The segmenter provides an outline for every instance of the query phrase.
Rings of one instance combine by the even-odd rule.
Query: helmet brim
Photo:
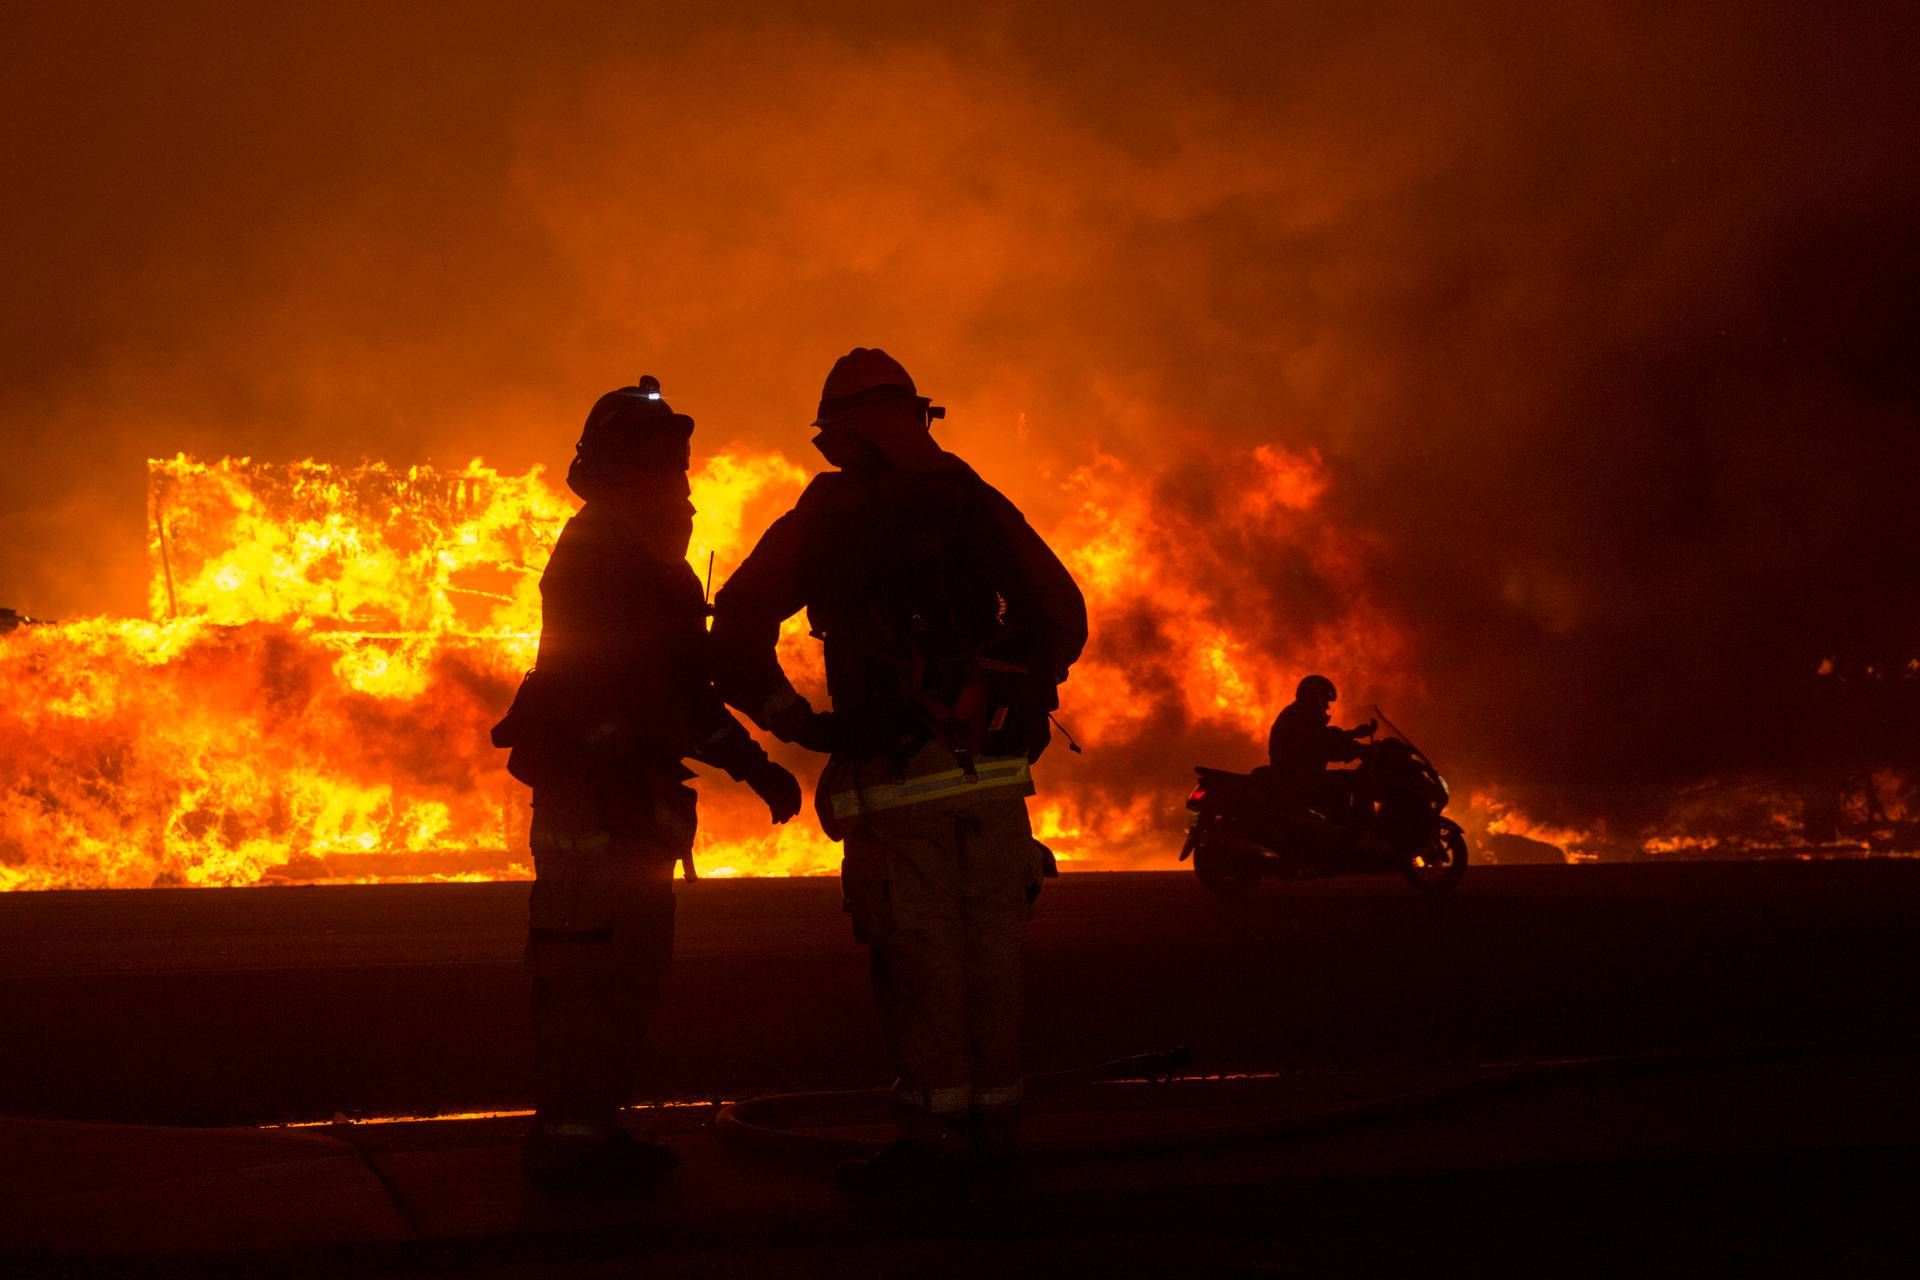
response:
[[[886,399],[829,411],[821,411],[809,425],[815,428],[824,428],[834,424],[856,418],[876,404],[900,403],[898,399]],[[946,411],[944,406],[933,405],[929,397],[913,396],[921,411],[930,419],[944,419]]]

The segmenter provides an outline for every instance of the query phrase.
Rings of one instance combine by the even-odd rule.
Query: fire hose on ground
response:
[[[1798,1058],[1911,1051],[1920,1041],[1904,1038],[1859,1045],[1793,1043],[1538,1061],[1498,1066],[1468,1078],[1277,1118],[1156,1133],[1100,1136],[1023,1143],[1022,1155],[1031,1162],[1062,1162],[1110,1156],[1147,1156],[1270,1145],[1358,1128],[1535,1087],[1575,1083],[1596,1083],[1711,1067],[1756,1066]],[[844,1159],[873,1153],[881,1143],[874,1139],[812,1130],[881,1124],[888,1092],[885,1088],[769,1095],[726,1104],[715,1117],[715,1131],[722,1140],[737,1147],[788,1160]],[[1184,1080],[1175,1074],[1191,1065],[1188,1049],[1175,1049],[1120,1058],[1092,1066],[1029,1076],[1024,1087],[1029,1100],[1097,1083],[1139,1082],[1171,1087]],[[1184,1082],[1212,1082],[1233,1076],[1188,1077]]]

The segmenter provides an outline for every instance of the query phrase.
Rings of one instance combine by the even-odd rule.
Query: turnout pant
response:
[[[857,938],[870,946],[871,977],[882,1027],[895,1068],[894,1110],[908,1140],[934,1148],[966,1142],[970,1115],[975,1136],[1011,1143],[1021,1098],[1020,1031],[1024,934],[1044,855],[1032,836],[1022,789],[1001,787],[858,814],[844,830],[843,883]]]
[[[646,1031],[671,957],[675,910],[672,877],[676,861],[691,845],[691,813],[680,835],[680,824],[659,824],[639,835],[615,835],[609,843],[590,851],[561,847],[545,834],[536,808],[532,843],[536,861],[527,952],[535,1043],[535,1121],[549,1136],[598,1140],[607,1136],[636,1079]]]

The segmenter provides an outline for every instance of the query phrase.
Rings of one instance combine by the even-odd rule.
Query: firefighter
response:
[[[1012,1158],[1020,1108],[1019,1015],[1024,927],[1052,857],[1032,836],[1024,799],[1034,791],[1028,767],[1046,746],[1056,691],[1086,641],[1086,609],[1073,579],[1013,505],[931,437],[931,421],[943,415],[884,350],[858,348],[832,366],[819,401],[814,444],[835,469],[815,476],[792,509],[771,526],[716,599],[713,635],[715,684],[728,701],[781,740],[830,754],[815,801],[824,830],[844,842],[843,885],[856,939],[867,944],[880,1021],[898,1075],[890,1099],[902,1135],[878,1156],[841,1169],[840,1186],[857,1193],[1004,1170]],[[774,651],[782,621],[803,608],[823,641],[829,710],[817,711],[791,686]]]
[[[1360,759],[1366,751],[1359,740],[1372,736],[1378,725],[1372,720],[1353,729],[1341,729],[1331,724],[1330,706],[1338,697],[1333,681],[1320,674],[1307,675],[1297,684],[1295,700],[1280,712],[1269,731],[1269,758],[1276,794],[1283,809],[1292,810],[1323,802],[1333,807],[1344,801],[1346,790],[1329,784],[1328,764]]]
[[[768,756],[723,706],[708,678],[704,592],[685,558],[693,511],[687,475],[693,420],[671,410],[651,376],[599,398],[588,417],[566,482],[585,504],[563,529],[542,578],[543,622],[536,663],[493,741],[511,749],[509,771],[533,788],[530,844],[535,864],[527,953],[536,1044],[536,1112],[522,1162],[531,1181],[549,1190],[617,1190],[645,1184],[678,1163],[667,1147],[628,1136],[615,1121],[636,1076],[641,1039],[671,955],[675,907],[671,876],[677,863],[691,876],[696,800],[683,759],[690,756],[746,783],[767,803],[774,823],[787,822],[802,804],[798,782]]]

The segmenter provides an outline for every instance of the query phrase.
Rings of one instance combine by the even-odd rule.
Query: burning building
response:
[[[526,877],[524,796],[486,736],[538,646],[540,570],[573,505],[536,469],[515,477],[475,461],[458,470],[174,458],[148,464],[150,617],[11,626],[0,639],[0,887],[18,889]],[[1178,471],[1149,478],[1107,454],[1065,476],[1066,514],[1045,532],[1086,590],[1094,639],[1065,690],[1064,716],[1090,753],[1043,760],[1034,826],[1070,867],[1164,866],[1178,846],[1185,769],[1194,761],[1253,764],[1272,715],[1303,670],[1329,670],[1377,697],[1417,699],[1424,693],[1409,628],[1376,600],[1369,575],[1376,544],[1327,520],[1320,506],[1332,482],[1319,455],[1260,444],[1199,485]],[[1863,847],[1910,828],[1910,782],[1865,762],[1865,805],[1850,771],[1807,807],[1779,774],[1701,779],[1642,803],[1636,821],[1565,822],[1534,820],[1493,780],[1478,780],[1466,819],[1496,858],[1661,856],[1802,843],[1803,812],[1837,827],[1816,836]],[[702,459],[692,478],[697,517],[688,559],[723,582],[765,522],[794,499],[807,473],[780,453],[739,447]],[[752,798],[724,784],[704,786],[699,858],[707,874],[818,874],[836,869],[839,851],[806,819],[770,831]],[[818,651],[798,616],[782,634],[782,659],[804,692],[823,697]],[[1275,635],[1278,580],[1324,601],[1319,621]],[[810,762],[774,744],[797,770]],[[1620,810],[1617,794],[1588,807]]]
[[[142,621],[97,619],[16,631],[2,650],[7,773],[0,805],[0,886],[15,888],[249,884],[267,880],[471,878],[524,875],[524,804],[485,735],[535,651],[539,626],[538,575],[570,506],[537,472],[506,477],[477,462],[459,471],[193,461],[183,456],[150,464],[152,618]],[[797,471],[721,457],[708,460],[697,487],[706,510],[699,547],[735,534],[741,506],[770,487],[791,494]],[[812,870],[805,849],[757,860],[755,870]]]
[[[92,619],[16,632],[0,643],[7,780],[0,796],[0,882],[10,889],[524,877],[524,797],[486,737],[538,644],[540,569],[572,505],[536,471],[508,477],[476,461],[459,470],[173,458],[149,464],[149,619]],[[1202,507],[1167,499],[1115,458],[1103,457],[1068,478],[1072,514],[1051,535],[1086,590],[1099,637],[1070,683],[1066,714],[1094,752],[1092,765],[1044,763],[1035,826],[1071,866],[1118,867],[1155,863],[1177,846],[1183,763],[1169,771],[1159,739],[1175,725],[1201,748],[1233,760],[1253,757],[1298,668],[1326,665],[1383,688],[1406,684],[1402,631],[1364,599],[1364,549],[1308,518],[1329,483],[1319,458],[1260,445]],[[795,497],[806,474],[780,454],[740,452],[707,457],[692,476],[697,518],[689,561],[724,578],[768,518]],[[1225,512],[1252,537],[1300,557],[1300,570],[1352,597],[1339,623],[1306,630],[1283,652],[1264,641],[1249,565],[1218,555],[1198,527]],[[806,874],[837,868],[838,850],[805,821],[769,832],[755,805],[725,787],[707,787],[699,858],[710,874]],[[782,658],[803,689],[821,697],[818,653],[797,617],[782,638]]]

